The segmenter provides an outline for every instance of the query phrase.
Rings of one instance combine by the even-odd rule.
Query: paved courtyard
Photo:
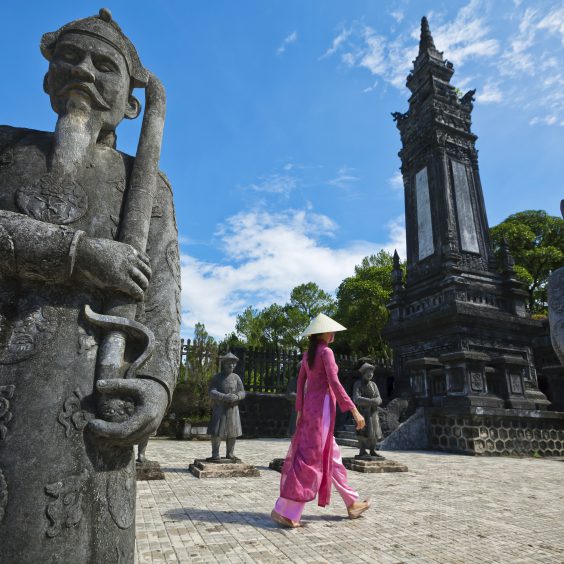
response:
[[[243,562],[416,563],[564,563],[564,461],[543,459],[481,458],[421,452],[383,453],[389,458],[408,465],[410,472],[391,474],[363,474],[349,472],[350,483],[364,496],[372,497],[373,506],[362,518],[352,521],[347,518],[345,509],[336,491],[330,507],[320,508],[314,503],[309,503],[303,517],[304,528],[293,530],[278,529],[271,521],[269,515],[278,493],[279,474],[267,468],[272,458],[285,456],[288,440],[279,439],[238,441],[236,452],[245,462],[255,464],[262,471],[259,478],[196,479],[188,471],[188,465],[196,458],[210,456],[210,442],[153,439],[147,450],[149,458],[158,460],[165,471],[166,481],[138,482],[137,529],[137,560],[139,564],[158,562],[204,563],[211,562]],[[342,447],[343,456],[357,454],[354,449]]]

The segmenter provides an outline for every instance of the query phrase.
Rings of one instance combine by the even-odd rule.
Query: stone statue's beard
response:
[[[95,144],[97,133],[94,123],[94,117],[89,98],[81,93],[70,95],[67,102],[66,112],[58,118],[56,127],[51,158],[51,169],[52,173],[65,176],[74,177],[83,164],[89,152],[91,146]]]

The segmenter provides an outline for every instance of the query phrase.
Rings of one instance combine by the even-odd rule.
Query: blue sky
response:
[[[200,320],[217,338],[234,329],[234,317],[248,305],[262,307],[276,301],[284,303],[295,285],[312,280],[332,292],[365,256],[384,248],[404,253],[403,190],[398,173],[400,138],[389,113],[408,110],[405,79],[417,51],[420,17],[427,14],[437,48],[456,66],[452,83],[462,90],[477,89],[472,128],[478,137],[481,176],[490,226],[518,211],[541,208],[556,216],[564,190],[564,4],[553,0],[310,0],[196,0],[117,2],[107,3],[115,18],[136,45],[144,64],[163,79],[168,95],[168,111],[161,164],[174,186],[183,268],[183,335],[190,336],[194,323]],[[38,49],[40,35],[74,19],[97,13],[102,4],[88,1],[14,3],[3,10],[0,123],[53,130],[55,119],[41,84],[47,66]],[[118,148],[134,154],[140,122],[123,123],[118,132]]]

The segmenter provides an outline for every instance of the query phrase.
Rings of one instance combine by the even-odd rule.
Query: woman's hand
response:
[[[356,424],[356,430],[362,430],[365,426],[366,425],[364,417],[361,415],[357,408],[351,410],[351,412]]]

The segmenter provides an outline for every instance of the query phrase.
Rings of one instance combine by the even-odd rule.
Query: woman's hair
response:
[[[308,350],[307,353],[307,362],[310,369],[313,368],[317,347],[319,343],[319,334],[313,334],[309,336]]]

